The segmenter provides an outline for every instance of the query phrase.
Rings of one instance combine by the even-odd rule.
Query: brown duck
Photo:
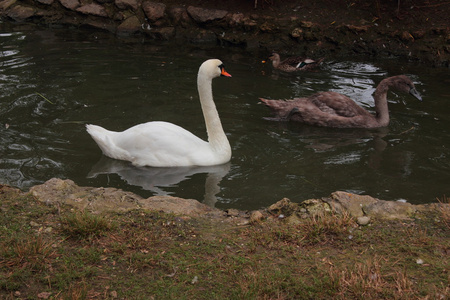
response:
[[[287,72],[301,71],[310,70],[315,68],[325,59],[323,58],[316,61],[312,59],[300,57],[290,57],[282,61],[281,60],[280,55],[276,53],[272,53],[268,59],[272,61],[273,68],[281,70]]]
[[[375,116],[366,110],[358,105],[347,96],[334,92],[320,92],[306,98],[296,98],[292,100],[271,100],[260,98],[263,103],[271,109],[275,116],[274,118],[266,118],[279,121],[294,121],[316,126],[346,128],[371,128],[384,127],[389,124],[389,115],[387,97],[387,91],[391,88],[410,94],[421,101],[422,99],[410,78],[402,75],[387,78],[381,81],[374,92],[375,108]]]

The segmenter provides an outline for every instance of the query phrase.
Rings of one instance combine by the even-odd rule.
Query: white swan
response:
[[[231,147],[222,126],[212,95],[212,79],[221,76],[232,77],[225,70],[222,62],[217,59],[211,59],[206,61],[200,66],[197,79],[198,91],[208,136],[208,142],[204,141],[183,128],[171,123],[157,121],[140,124],[121,132],[110,131],[95,125],[86,125],[87,130],[106,156],[116,159],[129,161],[138,166],[167,167],[194,166],[207,166],[223,164],[231,160]]]

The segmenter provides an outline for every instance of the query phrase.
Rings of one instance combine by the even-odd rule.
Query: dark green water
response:
[[[428,203],[449,194],[450,170],[450,78],[448,69],[439,69],[395,59],[351,58],[343,62],[329,58],[320,71],[295,75],[278,74],[261,61],[269,53],[249,52],[234,48],[205,48],[184,46],[152,45],[148,41],[130,42],[117,39],[104,33],[69,30],[13,31],[3,29],[0,34],[0,182],[25,189],[54,177],[74,180],[78,185],[114,187],[134,192],[145,197],[157,194],[165,194],[202,200],[221,208],[255,209],[269,205],[286,196],[293,201],[325,196],[336,190],[365,194],[388,200],[405,199],[413,203]],[[184,127],[202,138],[207,138],[196,89],[196,74],[201,63],[208,58],[220,58],[233,78],[216,78],[213,85],[214,96],[223,125],[233,149],[233,156],[229,165],[206,168],[134,168],[128,164],[102,157],[101,152],[85,130],[84,124],[91,123],[113,130],[123,130],[133,125],[154,120],[168,121]],[[371,111],[373,106],[372,91],[382,78],[399,74],[408,74],[423,97],[423,103],[407,95],[389,93],[391,122],[388,128],[375,130],[350,130],[318,128],[267,121],[262,118],[270,115],[267,109],[258,103],[258,97],[279,99],[306,96],[318,91],[331,90],[346,94]]]

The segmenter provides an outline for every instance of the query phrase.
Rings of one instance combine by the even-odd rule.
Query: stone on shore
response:
[[[301,223],[302,219],[330,213],[347,214],[354,218],[359,225],[364,226],[375,220],[402,220],[416,218],[429,214],[433,215],[437,212],[450,216],[450,205],[443,203],[436,203],[416,205],[402,202],[381,200],[368,196],[362,196],[340,191],[332,193],[330,197],[319,199],[311,199],[298,203],[291,202],[287,197],[264,209],[250,213],[229,208],[227,212],[208,206],[196,200],[169,196],[154,196],[145,199],[133,193],[114,188],[80,187],[71,180],[53,178],[42,184],[32,187],[29,192],[39,201],[49,205],[59,206],[66,205],[82,210],[87,210],[95,214],[110,212],[125,212],[138,209],[154,210],[192,217],[204,216],[209,217],[228,219],[242,225],[255,224],[268,217],[272,217],[294,225]],[[2,193],[21,193],[20,190],[0,185]]]
[[[59,0],[61,4],[61,5],[70,10],[75,10],[77,8],[81,6],[79,0]]]
[[[198,23],[205,23],[209,22],[223,19],[227,14],[228,12],[224,10],[207,9],[198,7],[189,6],[187,9],[188,14]]]
[[[76,11],[77,11],[84,14],[89,15],[104,17],[108,17],[108,15],[104,7],[98,4],[92,3],[90,4],[84,5],[76,9]]]
[[[117,34],[122,35],[127,35],[139,32],[141,30],[142,26],[141,22],[140,21],[137,16],[131,16],[123,21],[117,28]]]
[[[23,21],[31,17],[36,13],[36,9],[30,7],[19,5],[18,5],[14,7],[8,12],[8,16],[16,21]]]
[[[329,198],[324,198],[324,201],[328,203],[335,211],[340,212],[347,211],[351,216],[356,218],[364,216],[369,216],[384,219],[407,219],[413,216],[417,209],[412,205],[413,204],[395,201],[387,201],[378,199],[365,195],[360,195],[338,191],[333,193]]]
[[[158,3],[149,1],[146,1],[142,3],[142,9],[143,9],[146,16],[149,20],[151,22],[155,22],[161,19],[165,16],[166,6],[166,5],[162,3]]]
[[[207,214],[222,214],[222,211],[207,206],[193,199],[186,199],[168,196],[155,196],[145,199],[133,193],[114,188],[109,188],[81,187],[77,185],[71,180],[64,180],[53,178],[43,184],[35,186],[30,189],[30,193],[38,200],[49,205],[59,205],[63,204],[75,207],[80,210],[87,210],[93,213],[98,214],[105,212],[124,212],[137,209],[142,209],[162,211],[166,213],[170,213],[194,216],[199,216]]]
[[[131,8],[132,10],[136,10],[139,8],[139,4],[137,0],[115,0],[115,5],[120,9],[126,9]]]

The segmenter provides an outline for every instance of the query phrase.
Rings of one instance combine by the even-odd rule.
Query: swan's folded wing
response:
[[[320,92],[309,97],[308,100],[315,105],[322,111],[331,114],[344,117],[352,117],[369,114],[368,112],[353,101],[353,100],[346,96],[335,92]]]
[[[194,165],[199,163],[197,161],[199,156],[206,153],[210,145],[183,128],[173,124],[164,122],[150,122],[135,126],[121,133],[116,139],[116,146],[126,150],[129,156],[128,160],[136,165],[143,166],[145,165],[158,166]]]

